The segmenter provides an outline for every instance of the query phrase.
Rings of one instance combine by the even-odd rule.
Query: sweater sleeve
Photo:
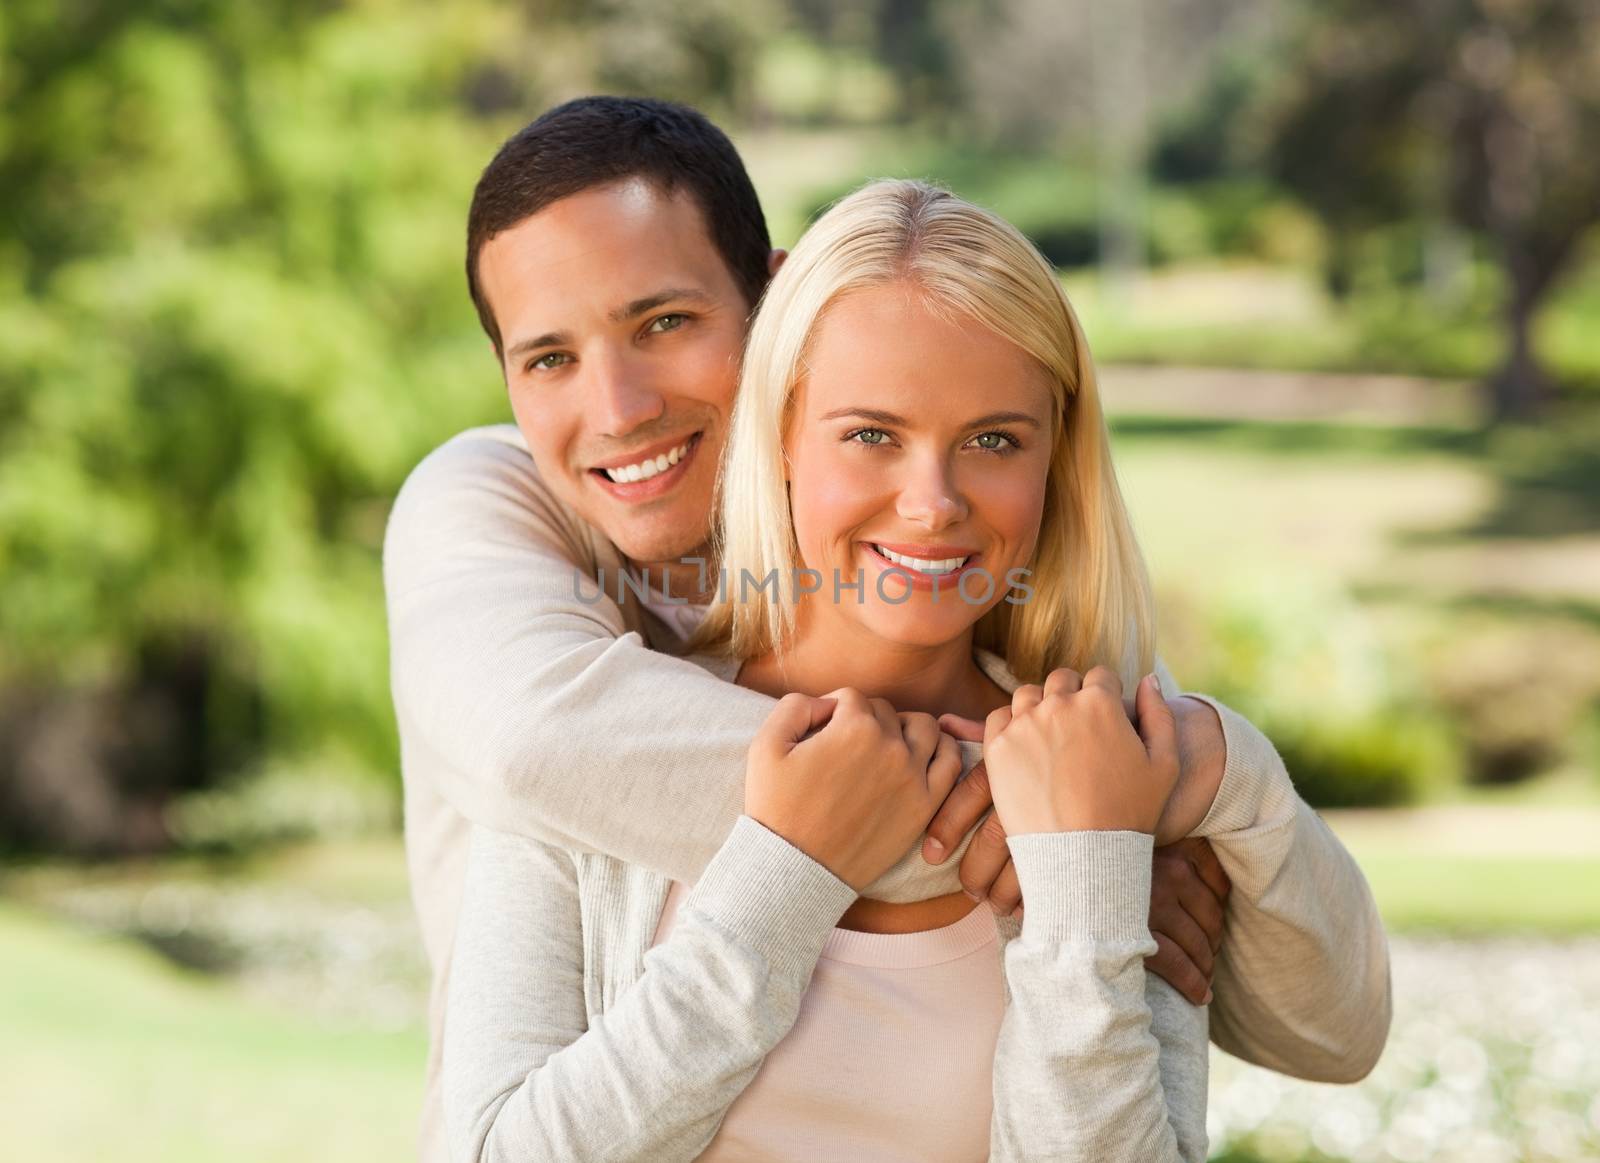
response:
[[[540,480],[525,449],[495,428],[465,433],[437,449],[413,471],[396,500],[385,535],[384,570],[390,630],[392,687],[399,726],[439,760],[430,770],[446,800],[472,822],[573,850],[609,855],[691,884],[698,878],[742,810],[745,752],[773,703],[763,695],[723,681],[696,664],[649,650],[610,597],[597,597],[593,576],[582,567],[589,535]]]
[[[450,983],[443,1060],[445,1111],[452,1154],[457,1161],[598,1160],[690,1160],[703,1150],[767,1053],[790,1029],[828,934],[856,894],[821,865],[749,817],[741,816],[683,904],[670,938],[645,954],[643,975],[591,1024],[585,1020],[582,934],[574,863],[568,854],[525,838],[475,827]]]
[[[1321,1082],[1354,1082],[1372,1070],[1386,1042],[1392,1014],[1388,946],[1376,905],[1359,866],[1323,821],[1296,793],[1284,764],[1270,741],[1244,717],[1208,695],[1192,694],[1218,712],[1226,745],[1225,770],[1215,801],[1195,834],[1207,837],[1232,882],[1223,944],[1213,981],[1212,1036],[1221,1048],[1247,1061],[1299,1077]]]
[[[1087,831],[1013,836],[1008,841],[1027,905],[1021,935],[1010,941],[1003,956],[1009,1001],[996,1048],[990,1158],[995,1162],[1044,1159],[1101,1163],[1199,1163],[1207,1157],[1206,1112],[1208,1059],[1206,1010],[1192,1005],[1144,968],[1144,958],[1156,950],[1148,926],[1153,837],[1137,832]]]

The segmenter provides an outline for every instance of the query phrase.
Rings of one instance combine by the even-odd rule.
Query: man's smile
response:
[[[612,458],[589,469],[589,476],[604,490],[617,499],[632,502],[654,499],[666,493],[686,475],[700,445],[703,431],[695,431],[685,438],[678,437]]]

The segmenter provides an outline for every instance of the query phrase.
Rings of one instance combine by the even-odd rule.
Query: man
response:
[[[707,558],[711,497],[748,316],[777,263],[753,189],[730,142],[697,112],[659,102],[590,97],[552,110],[510,140],[484,172],[468,219],[468,285],[501,366],[517,425],[467,432],[434,452],[410,477],[393,510],[385,548],[393,681],[405,775],[408,855],[414,896],[435,974],[423,1156],[443,1158],[434,1076],[469,822],[616,857],[692,884],[741,812],[746,748],[773,704],[670,653],[694,625],[707,571],[682,558]],[[1151,920],[1161,951],[1151,966],[1198,1003],[1214,979],[1213,1037],[1222,1047],[1265,1065],[1315,1079],[1352,1080],[1371,1070],[1390,1021],[1387,950],[1369,892],[1349,856],[1296,795],[1271,744],[1232,710],[1201,695],[1173,700],[1185,741],[1185,786],[1205,787],[1204,770],[1221,781],[1199,833],[1212,840],[1159,857]],[[1006,912],[1019,903],[1002,833],[992,818],[967,837],[990,803],[981,773],[960,783],[930,829],[930,841],[863,895],[901,902],[951,892],[958,858],[963,884]],[[1233,875],[1227,953],[1216,958],[1226,883],[1217,861]],[[617,587],[623,575],[649,580],[642,603]],[[681,741],[686,718],[702,727],[692,747]],[[644,783],[618,774],[654,770]]]

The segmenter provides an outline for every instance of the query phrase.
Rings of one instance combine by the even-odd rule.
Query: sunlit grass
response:
[[[19,1159],[102,1160],[137,1163],[329,1161],[394,1160],[411,1156],[425,1045],[420,1032],[387,1033],[326,1028],[296,1014],[257,1006],[229,987],[173,968],[160,957],[125,940],[84,935],[8,904],[0,903],[0,1077],[5,1078],[6,1156]]]

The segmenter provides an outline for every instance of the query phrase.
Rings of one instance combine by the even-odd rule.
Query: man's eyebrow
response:
[[[712,301],[711,296],[693,287],[669,287],[664,290],[624,304],[607,316],[613,323],[623,323],[647,314],[666,303],[690,303],[709,305]],[[520,339],[506,349],[506,360],[513,360],[526,352],[535,351],[542,347],[563,347],[572,342],[572,336],[564,331],[548,331],[534,339]]]
[[[560,346],[570,343],[570,336],[564,332],[552,332],[533,338],[521,340],[507,349],[506,356],[507,361],[513,361],[523,354],[540,348]]]
[[[898,414],[872,409],[851,407],[830,411],[819,418],[827,420],[852,416],[887,425],[908,425],[909,421]],[[1008,423],[1020,423],[1029,425],[1037,429],[1043,427],[1036,418],[1025,413],[1012,411],[1003,411],[983,415],[970,421],[963,427],[972,428],[984,427]]]
[[[688,302],[708,306],[713,298],[705,292],[694,288],[666,288],[654,294],[634,300],[611,312],[608,317],[613,322],[620,323],[636,319],[669,302]]]

